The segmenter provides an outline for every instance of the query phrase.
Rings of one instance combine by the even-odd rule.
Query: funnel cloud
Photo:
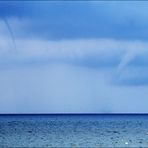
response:
[[[3,21],[5,25],[9,32],[11,40],[12,40],[13,46],[13,51],[17,52],[15,51],[17,51],[15,39],[13,32],[9,23],[6,18],[2,18]]]

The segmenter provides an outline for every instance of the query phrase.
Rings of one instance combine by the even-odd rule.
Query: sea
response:
[[[0,148],[19,147],[19,148],[23,147],[28,148],[28,147],[32,148],[32,147],[36,148],[57,147],[114,147],[148,147],[148,114],[0,114]]]

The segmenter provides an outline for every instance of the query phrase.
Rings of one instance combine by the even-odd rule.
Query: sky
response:
[[[28,1],[0,1],[0,113],[148,113],[148,28],[148,2],[144,1],[110,1]]]

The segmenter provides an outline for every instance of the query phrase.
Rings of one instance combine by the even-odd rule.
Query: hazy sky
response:
[[[124,1],[117,2],[81,1],[74,2],[70,1],[54,1],[18,2],[1,2],[0,3],[0,113],[139,113],[143,112],[148,113],[148,2],[132,1],[134,2]]]

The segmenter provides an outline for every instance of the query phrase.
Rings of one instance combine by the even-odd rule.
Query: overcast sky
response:
[[[134,2],[124,1],[117,2],[81,1],[74,2],[70,1],[49,1],[23,2],[19,1],[13,2],[1,2],[0,3],[0,113],[143,113],[148,113],[148,22],[148,2],[132,1]]]

